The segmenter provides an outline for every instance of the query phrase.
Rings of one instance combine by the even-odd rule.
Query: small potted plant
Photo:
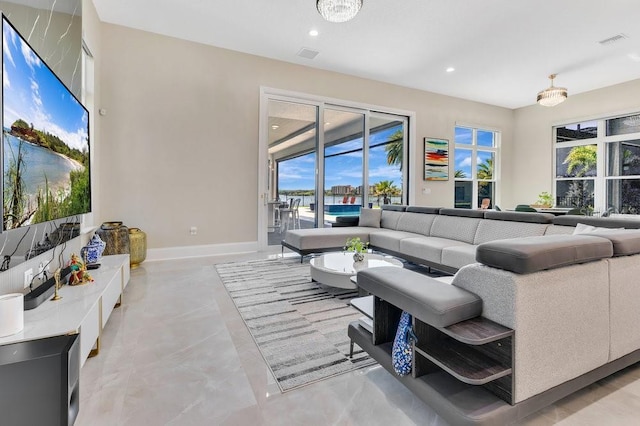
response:
[[[356,237],[347,239],[346,246],[344,247],[345,251],[350,252],[354,252],[353,259],[354,257],[354,261],[359,262],[364,260],[364,254],[368,249],[369,243],[361,241],[360,237]]]
[[[534,207],[546,208],[550,208],[552,207],[554,203],[553,196],[549,193],[545,191],[543,191],[538,195],[538,199],[536,203],[537,204],[531,205]]]

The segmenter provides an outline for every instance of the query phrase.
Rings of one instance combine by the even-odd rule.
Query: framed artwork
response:
[[[448,140],[444,139],[428,138],[424,138],[424,180],[429,181],[447,181],[449,178],[449,153]]]

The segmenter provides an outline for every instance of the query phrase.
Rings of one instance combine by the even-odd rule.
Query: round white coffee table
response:
[[[364,261],[358,262],[354,262],[353,257],[353,252],[333,252],[311,259],[310,264],[310,274],[312,279],[322,284],[334,287],[349,289],[356,289],[357,285],[349,279],[353,276],[356,275],[358,271],[373,267],[388,266],[403,267],[402,262],[390,256],[366,253]]]

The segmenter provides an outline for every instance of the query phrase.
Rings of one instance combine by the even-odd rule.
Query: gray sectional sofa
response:
[[[341,222],[338,227],[288,230],[281,247],[290,249],[302,255],[343,249],[347,238],[358,237],[370,243],[371,248],[400,257],[412,262],[436,268],[446,272],[454,273],[463,266],[474,263],[476,251],[479,244],[502,239],[549,235],[573,234],[576,223],[587,223],[596,226],[613,228],[624,227],[640,228],[640,221],[618,220],[576,216],[558,217],[550,214],[517,212],[509,212],[406,206],[386,205],[379,209],[363,209],[362,214],[370,217],[354,218],[353,222]]]
[[[640,221],[607,219],[576,216],[557,217],[533,213],[479,211],[393,206],[382,211],[378,228],[369,217],[359,221],[370,226],[344,227],[315,230],[298,230],[287,233],[283,245],[304,254],[341,248],[347,237],[360,236],[375,248],[423,264],[454,272],[453,279],[448,283],[411,270],[386,267],[367,269],[357,273],[358,286],[374,296],[373,333],[354,322],[347,327],[350,338],[393,374],[391,349],[400,315],[405,310],[413,316],[413,327],[418,339],[413,348],[412,375],[396,377],[451,424],[495,425],[516,423],[528,415],[600,379],[640,361],[640,229]]]

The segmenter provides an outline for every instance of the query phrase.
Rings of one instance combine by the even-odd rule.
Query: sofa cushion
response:
[[[381,219],[382,211],[381,209],[368,209],[362,208],[360,211],[358,226],[380,228]]]
[[[381,220],[380,224],[382,228],[394,230],[397,228],[397,224],[400,218],[403,214],[403,212],[391,210],[382,209]]]
[[[382,210],[391,211],[404,212],[408,206],[400,205],[384,204],[381,207]]]
[[[615,230],[621,230],[625,228],[614,228],[598,227],[585,224],[581,223],[577,223],[573,231],[573,235],[586,234],[595,234]]]
[[[594,233],[587,233],[581,235],[592,235],[608,239],[613,244],[613,256],[626,256],[640,253],[640,230],[617,230],[613,229],[603,230],[601,229]]]
[[[574,227],[570,226],[566,226],[551,224],[553,225],[548,225],[545,231],[544,235],[572,235],[574,230]]]
[[[288,244],[301,250],[323,249],[344,247],[348,238],[358,237],[364,242],[368,242],[370,232],[374,230],[373,228],[361,227],[340,227],[336,228],[322,228],[302,229],[288,230],[285,235],[284,241]]]
[[[411,257],[429,262],[441,264],[442,262],[442,250],[446,247],[452,247],[462,245],[466,245],[466,243],[459,241],[435,237],[415,237],[415,233],[413,238],[405,238],[400,241],[400,252]]]
[[[480,218],[478,219],[484,218],[485,210],[476,210],[457,208],[444,208],[439,211],[439,215],[453,216],[475,218]]]
[[[534,223],[527,223],[499,220],[486,219],[479,222],[474,240],[474,244],[478,245],[486,242],[503,239],[528,237],[533,236],[543,236],[548,224]]]
[[[422,213],[431,214],[438,214],[441,209],[444,209],[441,207],[435,207],[415,206],[409,206],[406,208],[406,212]]]
[[[573,215],[566,215],[562,216],[558,216],[553,219],[553,223],[556,225],[571,226],[575,227],[579,223],[585,224],[598,227],[615,228],[636,229],[640,229],[640,220],[620,218],[611,218],[593,217]]]
[[[437,216],[436,214],[429,214],[409,212],[406,212],[399,218],[396,229],[400,231],[412,232],[418,234],[428,236],[430,233],[431,227],[434,220]]]
[[[479,245],[476,251],[476,260],[486,265],[520,274],[524,274],[611,257],[613,253],[612,243],[607,239],[595,236],[578,236],[552,236],[530,237],[518,239],[497,240]]]
[[[407,238],[412,238],[416,237],[416,234],[404,231],[399,231],[383,229],[380,229],[370,233],[369,239],[371,246],[383,250],[394,251],[392,252],[400,253],[400,241]]]
[[[421,321],[436,327],[442,328],[480,315],[482,308],[482,300],[474,294],[465,290],[409,270],[390,267],[379,267],[366,269],[357,273],[358,286],[391,304],[398,307],[414,316]]]
[[[442,249],[441,258],[441,264],[458,269],[470,264],[475,263],[477,245],[464,244],[464,245],[446,247]]]
[[[434,220],[431,230],[430,236],[443,238],[465,242],[471,244],[473,244],[478,225],[482,219],[463,217],[448,216],[438,215]]]
[[[552,214],[545,213],[521,212],[513,211],[515,212],[505,211],[485,211],[484,216],[485,219],[522,222],[546,224],[550,224],[555,216]]]

